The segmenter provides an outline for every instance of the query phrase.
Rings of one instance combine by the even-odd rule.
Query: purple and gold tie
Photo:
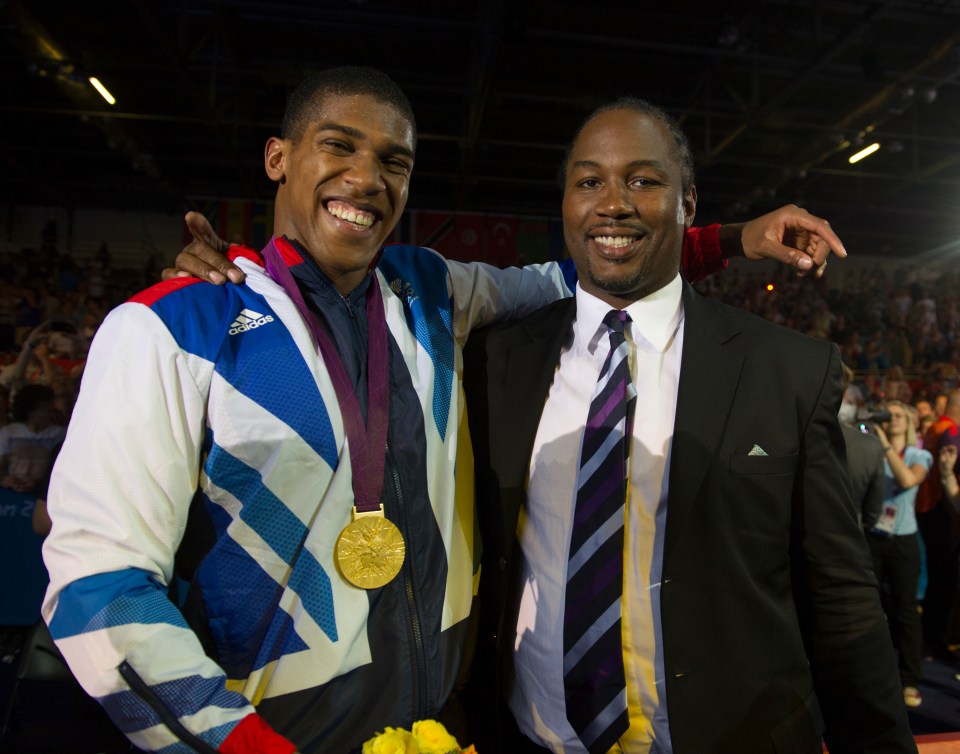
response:
[[[584,428],[568,566],[564,618],[564,680],[567,718],[590,754],[604,754],[629,728],[621,635],[621,603],[623,580],[624,526],[628,459],[637,391],[631,381],[624,325],[631,320],[625,311],[611,310],[602,321],[609,329],[610,349],[600,373]]]

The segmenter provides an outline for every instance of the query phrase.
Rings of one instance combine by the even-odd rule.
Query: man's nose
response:
[[[348,182],[363,194],[370,195],[379,193],[385,189],[385,184],[378,160],[371,156],[358,153],[352,156],[349,168],[345,175]]]
[[[597,214],[604,217],[619,218],[631,215],[635,211],[626,193],[626,186],[610,183],[605,186],[599,197],[595,210]]]

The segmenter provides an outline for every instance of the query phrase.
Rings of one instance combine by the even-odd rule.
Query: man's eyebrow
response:
[[[658,170],[665,170],[665,165],[660,161],[652,159],[647,159],[645,160],[635,160],[630,163],[631,168],[649,167]]]
[[[367,134],[359,129],[333,122],[320,122],[317,127],[317,131],[336,131],[348,136],[359,139],[363,139],[367,138]],[[388,144],[388,151],[392,154],[399,154],[414,159],[415,155],[411,149],[403,144],[395,143]]]
[[[590,160],[579,160],[571,163],[570,168],[584,168],[597,169],[600,167],[598,163],[594,161]]]
[[[631,161],[627,166],[632,169],[642,167],[650,167],[659,170],[664,170],[664,164],[659,161],[651,159],[645,160],[637,160]],[[570,164],[570,168],[593,169],[598,169],[602,166],[597,162],[592,160],[578,160]]]

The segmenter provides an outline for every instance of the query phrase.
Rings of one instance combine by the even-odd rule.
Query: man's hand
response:
[[[230,244],[217,236],[212,227],[202,214],[195,212],[187,212],[185,220],[194,240],[183,249],[175,260],[176,268],[165,268],[162,272],[162,279],[166,280],[177,277],[193,276],[205,279],[212,283],[220,285],[230,280],[235,283],[242,283],[245,278],[244,273],[226,257]]]
[[[940,472],[944,477],[952,473],[957,460],[958,454],[957,447],[950,445],[946,445],[940,449],[938,456]]]
[[[755,260],[770,258],[792,266],[803,276],[811,272],[818,278],[823,274],[831,251],[840,257],[848,256],[843,245],[826,220],[817,217],[795,205],[788,205],[745,223],[729,227],[728,233],[735,231],[739,226],[741,252],[746,258]],[[728,227],[722,225],[721,232]]]

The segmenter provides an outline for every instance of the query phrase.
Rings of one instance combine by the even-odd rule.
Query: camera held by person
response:
[[[890,412],[884,407],[876,407],[866,406],[858,412],[857,423],[859,430],[865,434],[876,434],[875,430],[876,424],[881,424],[890,420],[891,416]]]

